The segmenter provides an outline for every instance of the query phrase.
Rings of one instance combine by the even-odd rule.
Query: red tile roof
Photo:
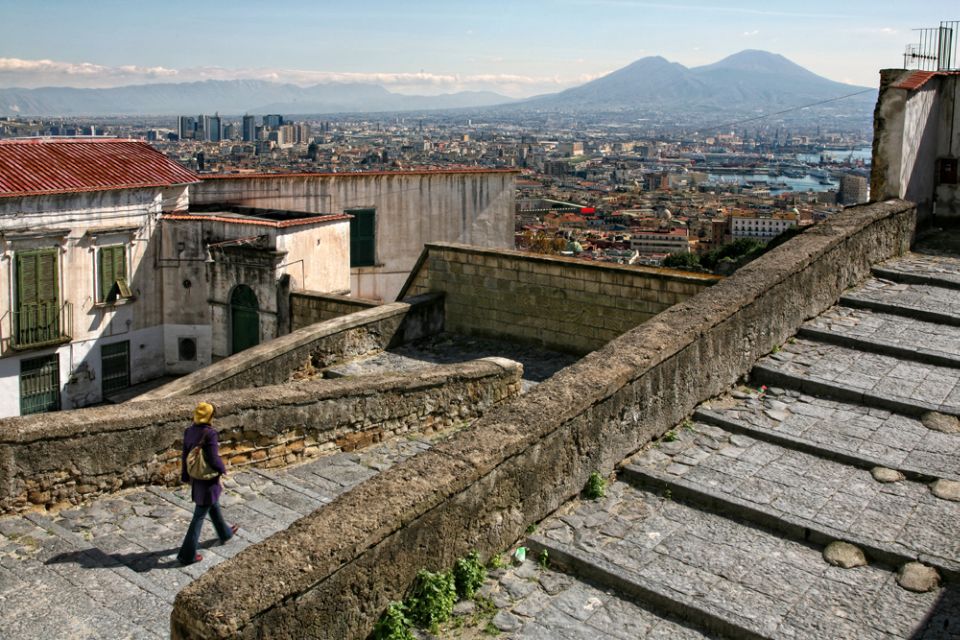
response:
[[[892,85],[892,88],[912,90],[920,89],[928,80],[937,75],[937,72],[929,71],[913,71]]]
[[[32,196],[75,192],[157,187],[199,182],[199,178],[193,173],[143,142],[125,139],[63,138],[5,139],[0,142],[0,197]]]

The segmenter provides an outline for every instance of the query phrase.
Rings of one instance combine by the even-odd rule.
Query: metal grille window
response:
[[[59,362],[57,354],[37,358],[23,359],[20,364],[20,415],[26,415],[43,412],[56,411],[60,409],[60,395]]]
[[[98,252],[98,299],[102,302],[111,302],[119,298],[130,298],[130,292],[127,284],[126,249],[123,245],[101,247]]]
[[[110,393],[130,386],[129,341],[115,343],[101,346],[102,395],[106,395]]]
[[[348,210],[347,213],[353,216],[350,222],[351,267],[370,266],[375,265],[375,246],[376,210],[372,208],[366,209],[356,209]]]

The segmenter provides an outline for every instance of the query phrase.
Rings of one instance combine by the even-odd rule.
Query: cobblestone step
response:
[[[872,558],[893,567],[915,559],[935,567],[951,579],[960,578],[960,536],[955,535],[955,524],[960,521],[960,504],[936,497],[928,484],[906,480],[883,482],[876,480],[870,471],[731,432],[713,425],[695,423],[631,459],[623,468],[624,478],[637,485],[688,500],[716,512],[748,520],[798,540],[824,545],[834,540],[845,540],[861,547]]]
[[[859,308],[908,317],[923,321],[952,326],[960,326],[960,298],[954,288],[921,284],[907,284],[874,278],[842,295],[839,301],[844,306]]]
[[[930,255],[915,253],[908,254],[873,267],[872,272],[879,278],[907,284],[923,284],[960,289],[960,261],[953,257]]]
[[[912,360],[940,366],[960,367],[960,327],[947,326],[895,315],[841,306],[836,306],[800,327],[798,335],[807,339],[834,344],[854,349],[893,356],[901,359]]]
[[[751,380],[770,386],[782,387],[816,395],[887,410],[911,416],[919,416],[931,410],[960,417],[960,369],[902,360],[891,356],[860,351],[836,345],[801,338],[785,344],[781,350],[760,360],[752,371]]]
[[[616,481],[600,501],[574,503],[542,523],[538,533],[527,540],[536,553],[546,549],[551,560],[576,575],[635,598],[659,611],[671,612],[713,633],[733,638],[841,638],[874,639],[951,637],[928,627],[928,618],[940,622],[954,612],[955,603],[943,589],[919,595],[898,587],[893,573],[877,565],[845,570],[826,564],[820,548],[653,493]]]

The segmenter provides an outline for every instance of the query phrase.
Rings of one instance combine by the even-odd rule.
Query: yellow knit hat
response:
[[[205,402],[200,402],[195,408],[193,416],[193,422],[196,424],[209,424],[213,418],[214,412],[214,408],[212,404]]]

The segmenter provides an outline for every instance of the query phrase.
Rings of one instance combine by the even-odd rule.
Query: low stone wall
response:
[[[900,200],[851,208],[759,258],[724,281],[675,306],[562,371],[519,398],[496,407],[471,428],[360,485],[329,504],[208,572],[178,594],[171,620],[173,638],[364,638],[389,601],[400,599],[420,568],[446,568],[472,548],[487,557],[515,542],[530,524],[540,520],[580,491],[592,471],[609,472],[623,458],[675,424],[701,402],[731,387],[758,359],[792,335],[802,322],[831,306],[843,290],[867,277],[871,264],[908,250],[915,222],[915,207]]]
[[[290,292],[290,330],[294,331],[313,324],[337,318],[374,307],[379,306],[380,302],[346,296],[322,293],[303,290],[295,290]]]
[[[274,467],[330,452],[351,450],[406,432],[430,432],[476,418],[493,405],[520,392],[521,365],[501,358],[487,358],[462,364],[431,367],[418,371],[260,387],[255,395],[244,391],[223,392],[204,397],[217,406],[216,426],[220,433],[222,457],[231,465]],[[132,485],[179,483],[182,433],[187,426],[197,399],[179,398],[13,418],[0,420],[0,514],[37,506],[70,503]]]
[[[282,383],[291,379],[306,367],[320,368],[441,332],[444,326],[442,295],[430,294],[372,308],[343,317],[307,326],[265,343],[252,347],[138,397],[134,401],[144,401]]]
[[[686,299],[722,279],[718,276],[647,267],[627,266],[540,255],[517,251],[484,249],[463,245],[437,243],[428,245],[400,296],[436,291],[445,293],[445,327],[450,332],[482,335],[534,343],[552,349],[577,353],[592,351],[678,302]]]

